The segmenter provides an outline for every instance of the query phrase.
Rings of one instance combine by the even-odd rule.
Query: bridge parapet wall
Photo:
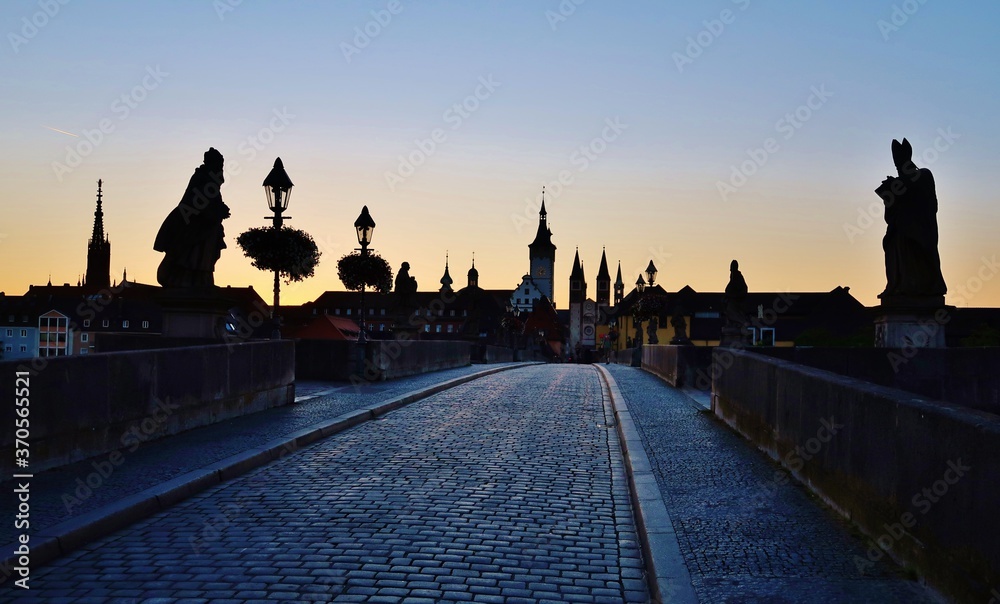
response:
[[[743,434],[870,536],[866,556],[855,559],[860,575],[874,560],[888,554],[914,568],[932,584],[962,601],[989,602],[991,590],[1000,586],[1000,454],[1000,416],[941,401],[936,401],[830,372],[739,350],[716,349],[712,364],[722,369],[714,374],[712,408],[715,415]],[[747,495],[766,498],[765,487],[761,492]]]
[[[17,383],[17,371],[29,371],[27,394],[30,472],[36,472],[116,450],[133,451],[144,442],[222,420],[294,401],[294,345],[289,341],[258,342],[109,353],[0,362],[0,392],[9,393],[1,408],[4,429],[0,433],[0,464],[7,475],[13,470],[17,411],[13,395],[25,382]]]

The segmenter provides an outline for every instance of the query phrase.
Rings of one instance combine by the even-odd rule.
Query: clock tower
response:
[[[544,199],[544,188],[543,186],[538,228],[534,240],[529,246],[530,276],[541,294],[545,295],[555,307],[554,290],[554,264],[556,247],[551,240],[552,233],[547,224],[547,214]]]

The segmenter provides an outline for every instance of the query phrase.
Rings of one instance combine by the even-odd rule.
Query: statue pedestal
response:
[[[160,305],[163,312],[162,333],[163,337],[180,338],[194,338],[223,340],[225,332],[225,323],[229,309],[237,305],[235,301],[219,296],[217,288],[164,288],[156,300]]]
[[[722,330],[719,346],[724,347],[731,347],[742,348],[750,346],[750,342],[745,328],[739,327],[724,326]]]
[[[882,296],[882,304],[878,307],[875,319],[875,346],[881,348],[945,348],[945,324],[950,320],[948,309],[945,305],[943,296]]]

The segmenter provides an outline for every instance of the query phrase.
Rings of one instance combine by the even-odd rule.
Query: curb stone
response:
[[[607,387],[614,409],[620,445],[623,450],[636,523],[645,561],[648,583],[652,601],[659,603],[697,604],[698,600],[691,582],[690,574],[682,556],[675,531],[637,428],[614,378],[605,368],[595,364]]]

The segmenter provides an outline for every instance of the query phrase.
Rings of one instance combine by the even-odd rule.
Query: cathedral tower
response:
[[[94,289],[109,288],[111,284],[110,279],[110,266],[111,244],[104,231],[102,203],[102,180],[98,180],[98,187],[94,222],[92,236],[88,244],[87,266],[84,285]]]

